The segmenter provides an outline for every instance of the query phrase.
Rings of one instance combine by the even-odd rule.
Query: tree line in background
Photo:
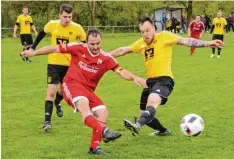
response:
[[[176,5],[185,6],[184,14],[187,15],[187,20],[190,21],[195,15],[200,14],[207,14],[211,18],[215,17],[218,9],[222,9],[224,17],[228,16],[232,12],[234,12],[234,2],[228,1],[207,1],[203,2],[195,1],[158,1],[152,2],[134,1],[123,1],[119,2],[109,1],[67,1],[69,2],[61,1],[8,1],[3,1],[1,10],[2,18],[2,28],[8,27],[13,27],[15,23],[17,16],[21,14],[21,11],[24,6],[28,7],[30,12],[29,13],[32,17],[36,27],[43,27],[49,20],[54,19],[58,19],[59,7],[62,3],[68,3],[72,5],[74,9],[73,20],[83,26],[117,26],[136,25],[138,18],[142,15],[146,15],[153,16],[154,9],[162,7],[169,5]]]

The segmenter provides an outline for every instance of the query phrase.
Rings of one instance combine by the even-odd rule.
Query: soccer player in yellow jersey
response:
[[[70,64],[70,60],[71,58],[70,54],[53,53],[48,55],[47,78],[48,87],[47,90],[47,94],[45,104],[45,122],[43,128],[46,132],[51,129],[51,119],[53,108],[53,103],[56,107],[58,116],[61,117],[63,116],[63,110],[60,103],[63,98],[62,94],[61,87],[57,90],[57,85],[61,85],[61,84]],[[79,24],[72,22],[72,13],[73,9],[71,5],[67,4],[61,4],[59,14],[60,20],[52,20],[45,25],[43,30],[39,32],[38,36],[36,37],[35,41],[31,47],[33,49],[35,49],[39,42],[43,39],[46,34],[51,34],[51,47],[60,44],[66,44],[72,42],[76,42],[77,38],[84,43],[86,39],[86,35],[84,29]],[[55,96],[55,101],[54,99]]]
[[[212,34],[213,31],[213,35],[212,39],[215,40],[213,39],[218,39],[222,41],[223,41],[224,37],[224,31],[226,28],[226,35],[228,32],[227,23],[226,19],[222,17],[222,12],[220,9],[217,13],[217,17],[213,19],[213,23],[210,33]],[[211,57],[212,59],[215,55],[215,48],[212,48],[212,53]],[[220,58],[221,48],[218,48],[218,53],[217,58]]]
[[[223,42],[219,40],[207,41],[202,41],[198,39],[188,38],[184,38],[177,35],[173,33],[166,31],[161,32],[157,34],[152,20],[152,19],[148,17],[142,17],[139,22],[139,27],[141,32],[142,38],[138,40],[129,46],[119,48],[109,53],[115,57],[122,56],[128,53],[139,52],[143,56],[146,70],[147,78],[147,84],[148,88],[144,88],[141,96],[140,105],[141,115],[139,119],[134,124],[128,120],[124,120],[125,127],[132,131],[134,135],[139,133],[140,129],[144,124],[158,131],[151,134],[164,136],[170,134],[170,132],[167,128],[163,127],[159,120],[155,117],[156,109],[159,105],[163,105],[167,102],[167,98],[171,93],[173,89],[174,85],[173,75],[171,70],[172,54],[172,45],[184,45],[190,47],[220,47],[220,48],[224,46]]]
[[[18,27],[20,27],[20,35],[21,43],[24,48],[23,49],[24,51],[27,47],[27,46],[31,45],[33,42],[31,31],[31,27],[37,36],[37,32],[32,20],[31,16],[28,15],[28,7],[24,7],[22,10],[22,12],[23,14],[18,16],[17,19],[16,23],[14,27],[13,37],[16,38],[17,38],[16,32],[17,32]],[[23,58],[22,56],[23,61],[30,62],[32,61],[27,58]]]

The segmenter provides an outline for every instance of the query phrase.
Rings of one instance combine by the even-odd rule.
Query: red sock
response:
[[[93,129],[92,135],[91,146],[90,146],[94,151],[97,147],[97,145],[98,147],[102,139],[102,133],[100,133],[100,132]],[[97,122],[104,128],[106,127],[106,123],[100,122],[101,121]]]
[[[192,55],[194,53],[195,49],[195,47],[191,47],[190,51],[190,55]]]
[[[89,115],[84,118],[84,121],[85,125],[89,126],[91,128],[96,131],[100,132],[102,135],[102,133],[105,128],[101,126],[97,120],[96,120],[94,116],[90,114],[91,115]]]

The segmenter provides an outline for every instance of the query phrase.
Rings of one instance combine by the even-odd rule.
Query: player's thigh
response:
[[[33,43],[33,39],[31,34],[25,34],[26,41],[26,45],[32,45]]]
[[[215,34],[213,34],[212,39],[213,40],[219,39],[219,35]]]
[[[60,83],[59,67],[58,65],[54,65],[48,64],[47,67],[47,84],[54,84],[56,85]]]
[[[64,81],[62,84],[62,91],[65,102],[74,109],[74,112],[78,112],[79,110],[78,106],[77,108],[75,104],[77,101],[79,104],[79,100],[84,100],[88,101],[89,104],[89,102],[88,95],[86,94],[88,94],[85,87],[84,86],[71,81]],[[90,109],[89,107],[88,109]]]
[[[224,36],[223,35],[219,35],[219,40],[223,41],[224,40]]]
[[[62,83],[65,76],[68,70],[69,66],[59,66],[58,69],[58,71],[60,83]]]
[[[150,88],[144,88],[141,94],[140,103],[140,110],[144,111],[146,107],[148,97],[150,92]],[[148,87],[150,87],[149,85]]]
[[[62,66],[58,65],[56,69],[56,71],[58,75],[57,79],[59,80],[59,84],[57,85],[57,89],[60,94],[62,94],[62,89],[61,85],[66,74],[68,70],[69,66]]]
[[[88,95],[88,97],[90,104],[90,108],[91,110],[95,116],[99,121],[106,122],[106,121],[108,117],[108,112],[106,107],[102,101],[95,93],[90,91]]]
[[[161,77],[157,78],[155,85],[152,87],[151,92],[151,93],[155,93],[159,95],[161,99],[161,104],[159,105],[164,105],[167,101],[168,100],[168,96],[170,95],[173,90],[174,86],[174,82],[172,78],[168,77],[164,76],[166,77]]]
[[[27,45],[26,38],[26,34],[20,34],[20,37],[21,43],[24,47],[25,46]]]

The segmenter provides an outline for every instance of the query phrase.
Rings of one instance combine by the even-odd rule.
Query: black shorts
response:
[[[158,93],[161,98],[161,105],[163,105],[167,102],[167,98],[171,93],[173,89],[174,85],[174,82],[172,78],[168,76],[160,76],[162,77],[152,78],[148,78],[146,82],[147,82],[147,84],[148,88],[144,88],[142,93],[141,95],[140,108],[141,110],[145,110],[147,102],[148,97],[150,93]]]
[[[62,83],[63,79],[65,76],[69,67],[70,66],[54,65],[48,64],[47,69],[47,84],[57,84]]]
[[[21,44],[24,46],[33,44],[33,39],[31,34],[20,34]]]
[[[224,37],[223,35],[219,34],[213,34],[212,40],[216,40],[217,39],[223,41]]]

